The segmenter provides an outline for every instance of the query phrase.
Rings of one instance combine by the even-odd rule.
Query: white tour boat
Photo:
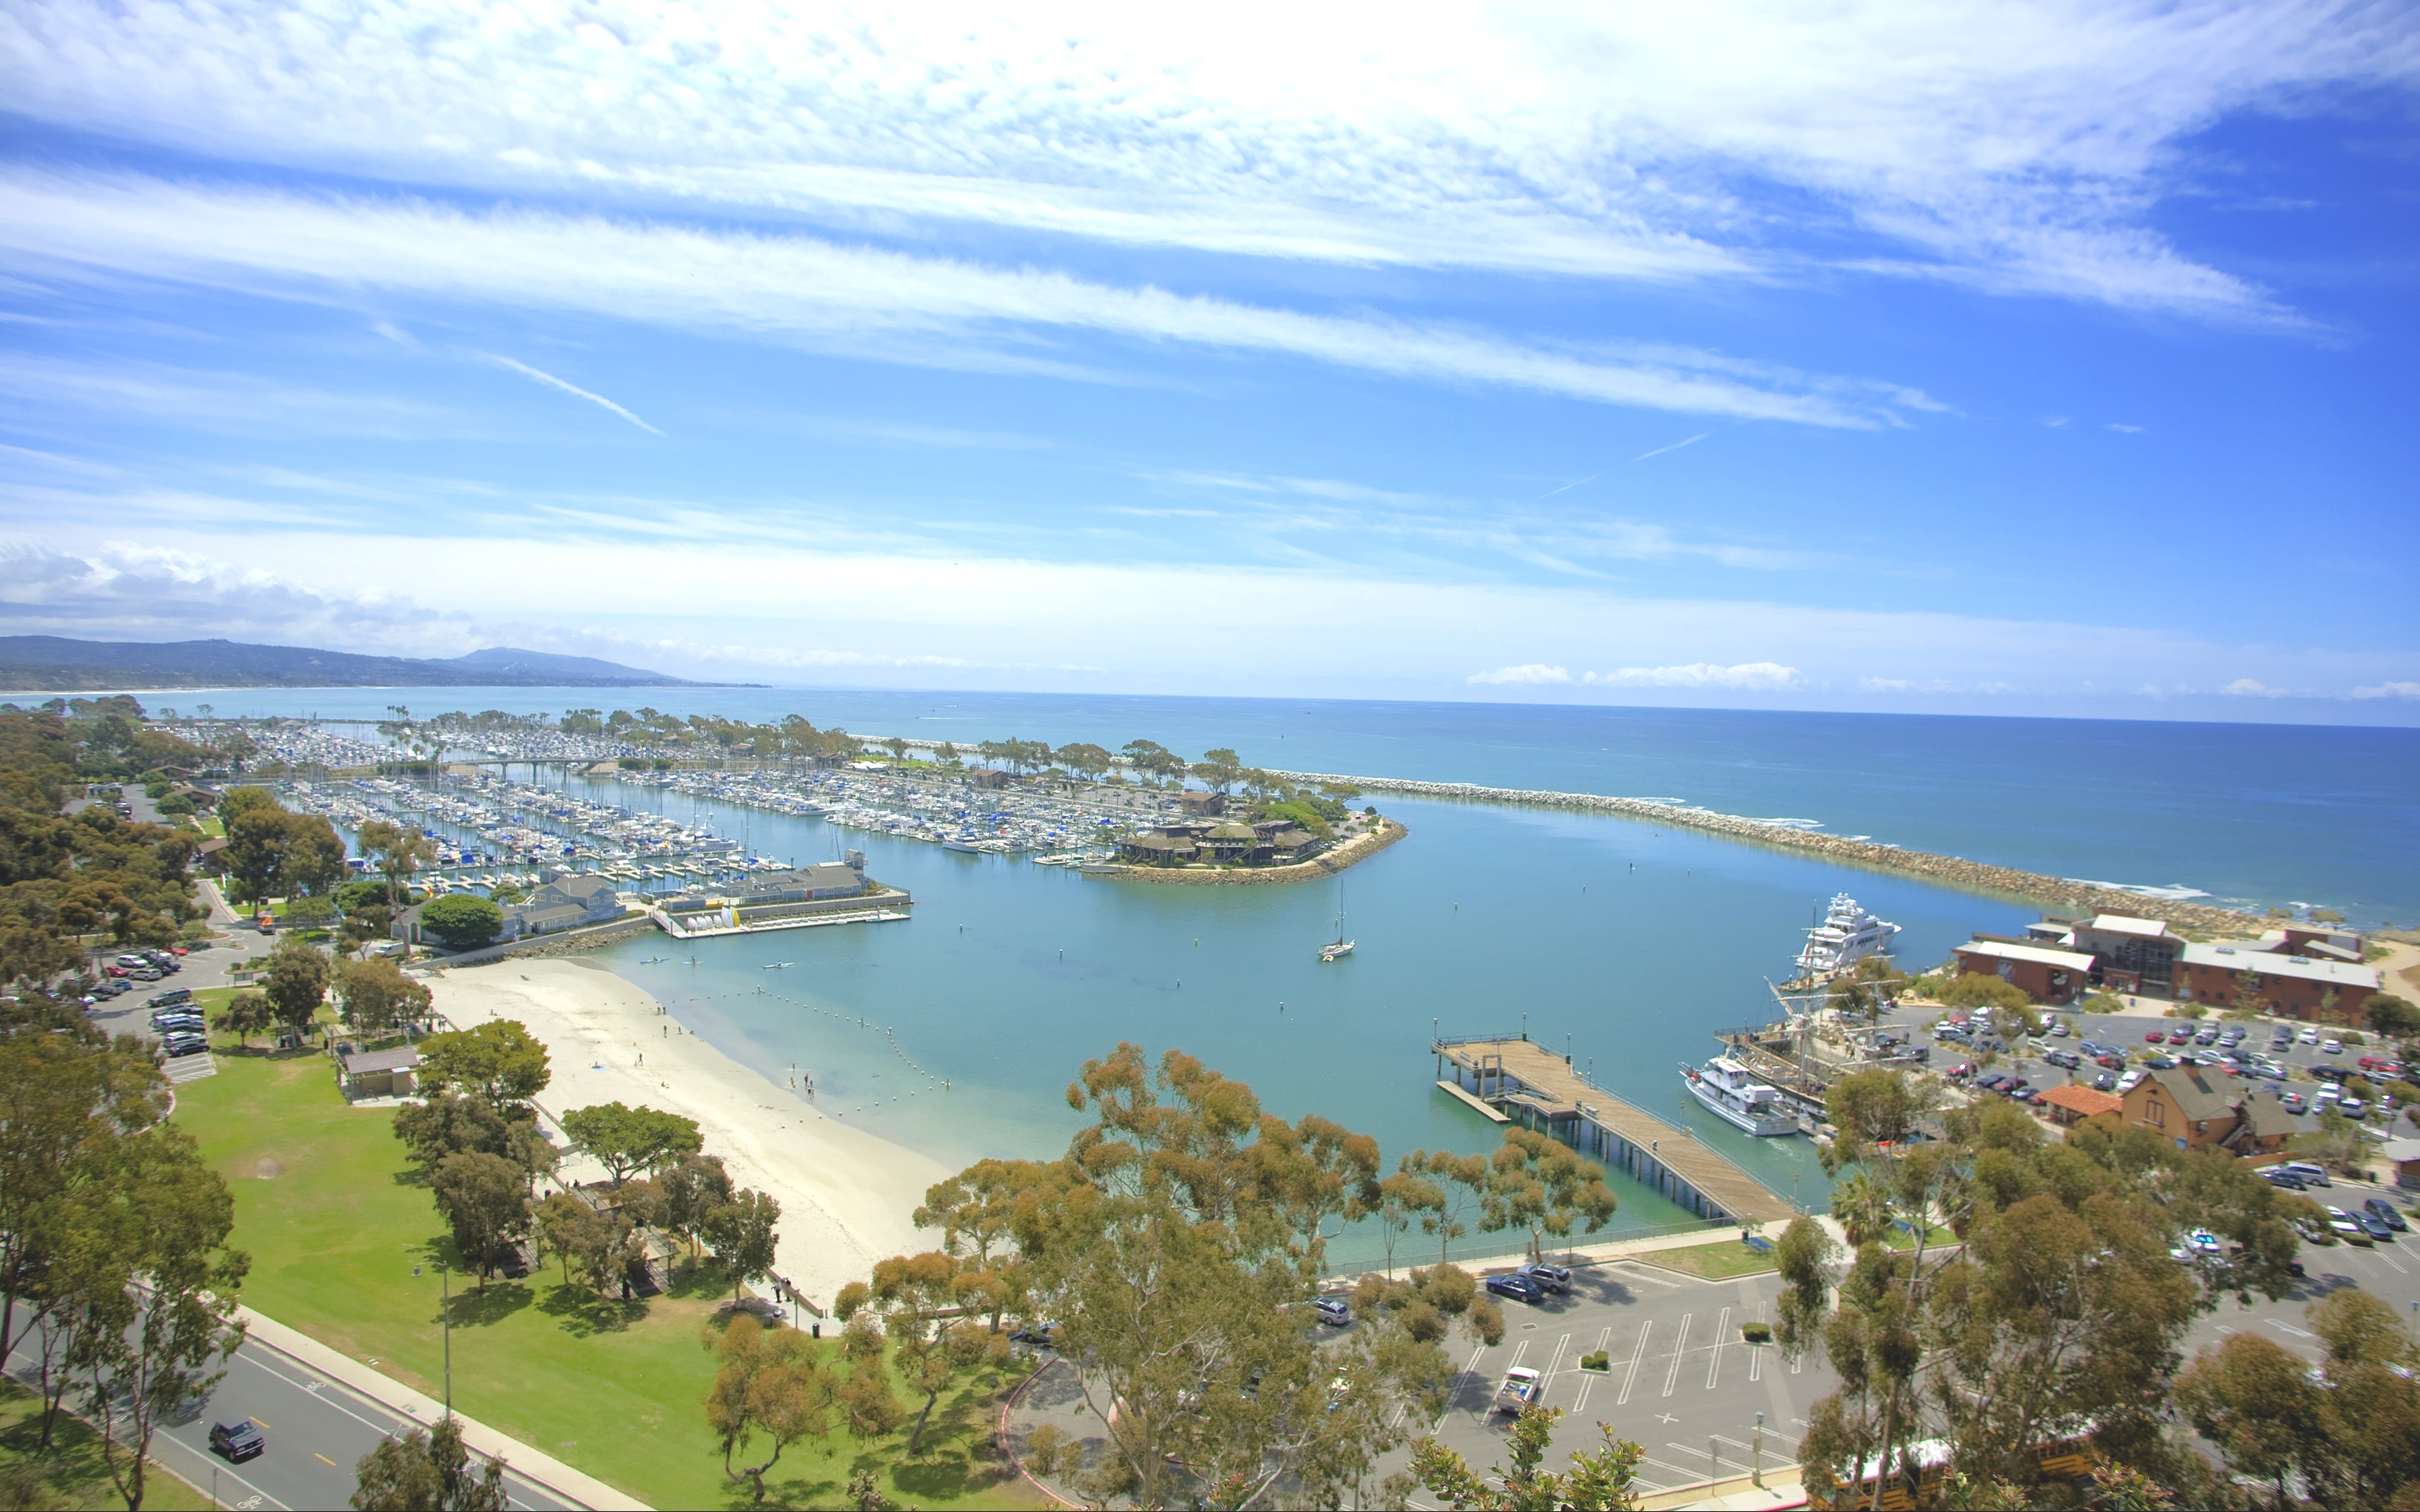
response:
[[[1802,977],[1820,978],[1837,974],[1868,956],[1887,955],[1900,927],[1874,917],[1845,893],[1836,895],[1823,919],[1811,928],[1796,963]]]
[[[1754,1136],[1779,1136],[1794,1134],[1801,1131],[1800,1119],[1787,1109],[1777,1089],[1756,1079],[1744,1064],[1727,1056],[1717,1056],[1699,1068],[1683,1063],[1680,1069],[1693,1095],[1710,1111]]]

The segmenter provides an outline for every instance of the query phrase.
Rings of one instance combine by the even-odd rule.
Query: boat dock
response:
[[[1548,1134],[1704,1218],[1751,1225],[1788,1220],[1796,1215],[1792,1204],[1688,1131],[1668,1123],[1582,1079],[1564,1057],[1521,1037],[1472,1037],[1435,1041],[1441,1088]]]
[[[664,933],[684,940],[830,925],[908,920],[912,915],[905,908],[894,904],[768,918],[756,918],[726,908],[675,914],[659,907],[648,907],[646,915]]]

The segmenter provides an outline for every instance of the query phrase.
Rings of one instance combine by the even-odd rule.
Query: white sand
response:
[[[550,1119],[566,1110],[617,1100],[697,1119],[706,1153],[721,1156],[737,1184],[766,1191],[781,1204],[776,1271],[827,1308],[840,1286],[868,1277],[876,1259],[936,1247],[939,1235],[915,1230],[910,1217],[929,1186],[951,1173],[935,1160],[825,1116],[800,1098],[690,1033],[644,990],[603,967],[575,959],[513,960],[445,972],[431,983],[437,1011],[459,1028],[496,1018],[517,1019],[550,1048],[552,1082],[537,1101]],[[591,1162],[566,1163],[566,1177],[592,1180]]]

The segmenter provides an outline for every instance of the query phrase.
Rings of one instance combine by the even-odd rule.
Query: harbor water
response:
[[[873,875],[916,895],[914,919],[685,942],[644,934],[593,958],[654,991],[684,1024],[784,1086],[794,1068],[813,1078],[819,1108],[956,1165],[983,1155],[1054,1155],[1080,1121],[1063,1095],[1083,1061],[1125,1041],[1185,1050],[1253,1087],[1269,1111],[1290,1119],[1313,1110],[1380,1139],[1388,1165],[1412,1149],[1488,1149],[1500,1132],[1433,1087],[1432,1034],[1527,1033],[1614,1092],[1699,1134],[1784,1195],[1820,1205],[1825,1183],[1805,1139],[1750,1139],[1686,1097],[1676,1066],[1713,1053],[1714,1033],[1775,1016],[1765,981],[1785,977],[1815,907],[1841,889],[1899,924],[1901,963],[1929,967],[1975,930],[2014,931],[2032,916],[2019,906],[1619,817],[1395,798],[1380,802],[1412,835],[1336,881],[1280,887],[1171,887],[1103,879],[759,811],[707,814],[759,855],[814,860],[861,847]],[[1818,821],[1833,831],[2069,876],[2180,887],[2241,904],[2326,903],[2363,923],[2420,918],[2420,882],[2405,862],[2420,836],[2420,735],[2412,732],[1450,705],[1400,705],[703,689],[410,689],[414,711],[628,706],[769,719],[791,712],[868,734],[1123,743],[1141,735],[1187,751],[1230,744],[1262,765],[1679,798],[1728,812]],[[146,702],[237,713],[378,717],[395,689],[163,693]],[[1636,1184],[1616,1180],[1621,1206],[1607,1234],[1664,1226],[1687,1216]],[[635,807],[689,800],[654,790],[573,779],[571,792]],[[1332,964],[1315,957],[1342,914],[1357,952]],[[1341,1238],[1339,1261],[1374,1260],[1374,1234]],[[1435,1255],[1416,1229],[1397,1257]],[[1462,1254],[1509,1247],[1473,1235]]]

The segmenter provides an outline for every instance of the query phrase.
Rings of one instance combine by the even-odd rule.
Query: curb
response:
[[[1008,1426],[1009,1415],[1026,1391],[1046,1372],[1060,1362],[1055,1357],[1044,1363],[1010,1392],[1001,1410],[996,1433],[999,1448],[1011,1464],[1016,1466],[1021,1478],[1053,1505],[1077,1512],[1079,1504],[1068,1501],[1052,1490],[1028,1471],[1013,1447]]]
[[[274,1349],[386,1408],[427,1426],[443,1420],[444,1405],[295,1329],[240,1305],[236,1312],[246,1327],[247,1338]],[[458,1412],[453,1414],[463,1429],[465,1445],[477,1454],[500,1458],[514,1472],[571,1502],[602,1512],[652,1512],[647,1504],[523,1443]]]

